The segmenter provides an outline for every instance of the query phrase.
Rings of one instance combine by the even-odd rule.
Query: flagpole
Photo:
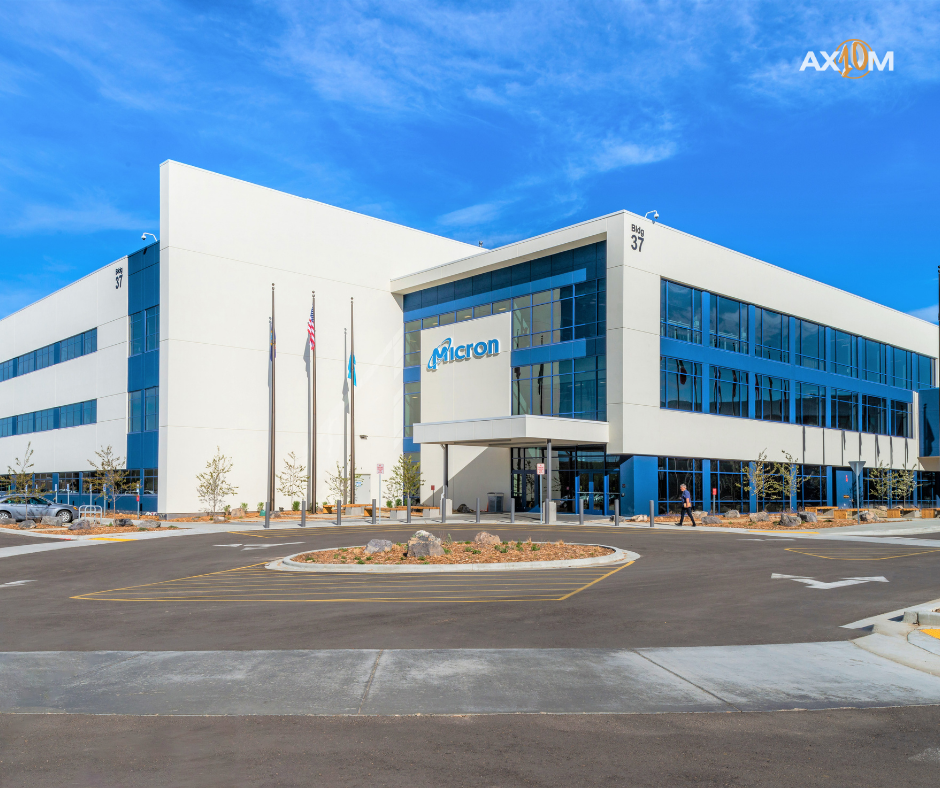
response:
[[[308,489],[308,505],[312,503],[313,511],[316,512],[316,465],[317,455],[316,448],[317,426],[316,391],[316,343],[315,336],[311,345],[311,373],[310,378],[312,415],[311,420],[311,430],[310,453],[308,465],[309,470]],[[311,320],[315,328],[315,291],[312,292]]]
[[[347,396],[344,400],[344,415],[343,419],[344,425],[343,473],[345,481],[343,492],[343,504],[348,503],[348,421],[347,417],[348,407],[348,391]],[[347,329],[344,328],[344,364],[347,368],[344,372],[345,380],[348,380],[348,367],[349,361],[347,349],[347,339],[348,341]],[[346,386],[348,389],[348,382]]]
[[[272,282],[271,301],[271,322],[270,326],[269,351],[271,375],[269,398],[269,453],[267,495],[267,500],[265,510],[265,528],[270,528],[271,512],[274,502],[275,426],[275,389],[276,379],[275,372],[276,350],[275,313],[275,286]]]
[[[349,374],[351,379],[350,394],[350,462],[351,466],[350,475],[350,503],[355,504],[356,469],[355,456],[355,411],[356,367],[354,345],[354,329],[353,298],[350,298],[350,370]]]

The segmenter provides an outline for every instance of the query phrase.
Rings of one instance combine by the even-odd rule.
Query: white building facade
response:
[[[623,211],[490,251],[176,163],[161,166],[160,240],[0,321],[0,339],[7,351],[0,366],[0,461],[5,469],[31,447],[36,486],[91,501],[86,480],[95,451],[110,446],[123,457],[143,511],[178,513],[200,511],[196,478],[217,450],[232,459],[233,503],[255,507],[267,497],[271,291],[274,285],[277,346],[275,465],[280,470],[291,454],[307,466],[311,448],[311,356],[305,327],[316,292],[316,501],[330,499],[326,475],[337,472],[354,440],[361,497],[378,497],[377,465],[389,471],[403,452],[422,462],[422,503],[439,502],[444,486],[454,506],[465,503],[539,510],[548,494],[558,511],[645,513],[651,500],[660,512],[674,507],[680,482],[688,484],[697,505],[714,510],[848,504],[853,492],[849,461],[916,470],[920,476],[911,500],[934,501],[934,422],[925,422],[922,404],[935,394],[937,330],[924,321]],[[799,481],[788,500],[758,500],[748,491],[747,470],[762,455],[792,464]],[[351,435],[343,392],[348,364],[351,299],[355,314],[355,435]],[[274,505],[290,508],[291,499],[280,494]],[[123,498],[122,508],[137,507],[136,498]],[[861,497],[877,499],[866,482]]]

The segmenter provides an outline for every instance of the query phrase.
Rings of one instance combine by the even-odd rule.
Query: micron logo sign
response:
[[[824,62],[821,67],[813,51],[808,51],[800,68],[801,72],[811,67],[817,71],[825,71],[830,69],[841,74],[843,78],[859,79],[874,71],[894,70],[894,51],[888,51],[879,59],[872,47],[867,43],[859,39],[848,39],[837,46],[831,54],[824,51],[819,52]]]
[[[439,363],[447,363],[500,354],[499,339],[492,339],[485,341],[472,342],[465,345],[454,346],[450,336],[440,343],[438,347],[432,350],[426,367],[428,371],[435,371]]]

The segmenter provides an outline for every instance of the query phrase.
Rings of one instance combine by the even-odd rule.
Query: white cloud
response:
[[[911,310],[908,313],[908,314],[926,321],[933,323],[937,323],[938,313],[938,305],[934,305]]]
[[[456,210],[439,217],[438,221],[442,226],[461,227],[475,227],[485,223],[493,221],[500,216],[504,207],[512,201],[495,202],[483,203]]]

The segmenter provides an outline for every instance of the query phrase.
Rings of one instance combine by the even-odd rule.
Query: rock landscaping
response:
[[[567,544],[563,541],[538,543],[530,540],[510,542],[500,540],[497,535],[481,532],[477,536],[486,540],[457,542],[435,536],[426,531],[418,531],[405,543],[393,544],[386,540],[374,539],[362,547],[336,548],[305,553],[295,557],[293,561],[326,564],[375,564],[398,565],[505,563],[564,560],[597,557],[613,554],[613,549],[596,545]]]

